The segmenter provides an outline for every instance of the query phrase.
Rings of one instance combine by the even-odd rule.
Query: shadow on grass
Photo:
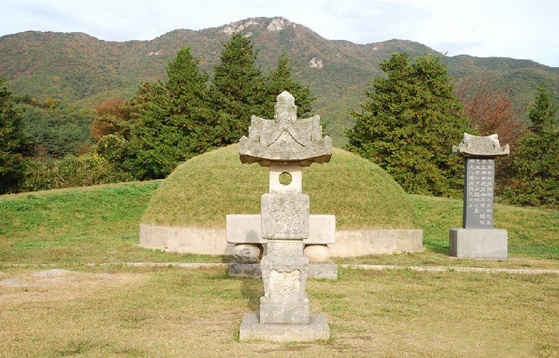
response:
[[[424,244],[423,242],[424,247],[433,252],[442,254],[447,255],[449,254],[449,245],[448,241],[444,242],[442,239],[438,239],[434,240],[430,239],[431,240],[424,240]]]
[[[242,280],[241,291],[242,296],[246,299],[248,309],[252,312],[259,312],[260,302],[260,298],[263,293],[263,284],[262,280],[258,279],[250,278],[239,278]]]

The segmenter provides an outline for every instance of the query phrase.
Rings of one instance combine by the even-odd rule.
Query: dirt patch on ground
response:
[[[88,273],[84,272],[59,269],[51,269],[10,275],[5,273],[0,281],[0,304],[21,304],[33,301],[55,301],[90,296],[100,291],[144,281],[148,278],[144,275],[135,273],[121,273],[117,274],[103,273]]]

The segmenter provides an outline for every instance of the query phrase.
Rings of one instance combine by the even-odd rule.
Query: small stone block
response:
[[[503,229],[475,229],[453,228],[450,231],[450,256],[461,258],[476,258],[499,259],[506,259],[508,254],[508,232]]]
[[[238,263],[234,261],[229,266],[228,272],[230,276],[235,277],[262,278],[262,275],[260,262],[254,263]]]
[[[309,324],[260,324],[259,319],[259,315],[255,313],[247,313],[244,316],[240,329],[240,341],[253,340],[261,340],[279,342],[309,342],[319,340],[328,340],[330,337],[330,330],[324,315],[316,314],[311,314]]]
[[[320,279],[337,280],[338,276],[337,271],[337,265],[331,259],[326,263],[317,263],[309,265],[309,271],[308,276],[312,278]]]

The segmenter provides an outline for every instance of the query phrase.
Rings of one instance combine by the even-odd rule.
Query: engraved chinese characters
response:
[[[465,193],[464,197],[465,203],[464,207],[463,224],[464,228],[493,228],[493,214],[495,159],[466,158]]]
[[[463,228],[451,228],[449,234],[449,251],[451,256],[467,258],[489,258],[502,259],[508,256],[508,234],[506,230],[493,229],[494,207],[495,157],[509,154],[509,145],[501,147],[497,135],[485,136],[475,136],[464,133],[464,137],[459,146],[453,148],[453,152],[465,157],[464,201],[463,206]]]

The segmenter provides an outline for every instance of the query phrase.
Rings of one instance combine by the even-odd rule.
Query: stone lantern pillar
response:
[[[464,133],[464,138],[458,147],[454,146],[452,151],[465,157],[464,201],[463,206],[463,228],[450,228],[450,256],[469,258],[489,258],[498,259],[507,258],[508,234],[506,230],[493,228],[495,161],[496,157],[510,154],[508,144],[501,148],[498,137],[495,133],[490,136],[475,136]]]
[[[253,115],[248,136],[240,139],[240,158],[243,163],[256,163],[270,168],[269,191],[261,196],[261,237],[266,242],[264,255],[261,261],[262,278],[264,283],[264,294],[260,300],[260,314],[251,313],[245,314],[240,330],[240,340],[255,339],[278,341],[309,341],[329,338],[330,332],[324,316],[310,314],[306,284],[310,263],[303,253],[305,242],[309,236],[309,195],[302,193],[302,167],[309,166],[313,163],[324,163],[329,161],[331,156],[331,139],[327,136],[323,138],[318,116],[305,119],[297,119],[297,110],[294,97],[286,91],[277,96],[274,119],[263,119]],[[280,176],[286,177],[287,181],[280,182]]]

